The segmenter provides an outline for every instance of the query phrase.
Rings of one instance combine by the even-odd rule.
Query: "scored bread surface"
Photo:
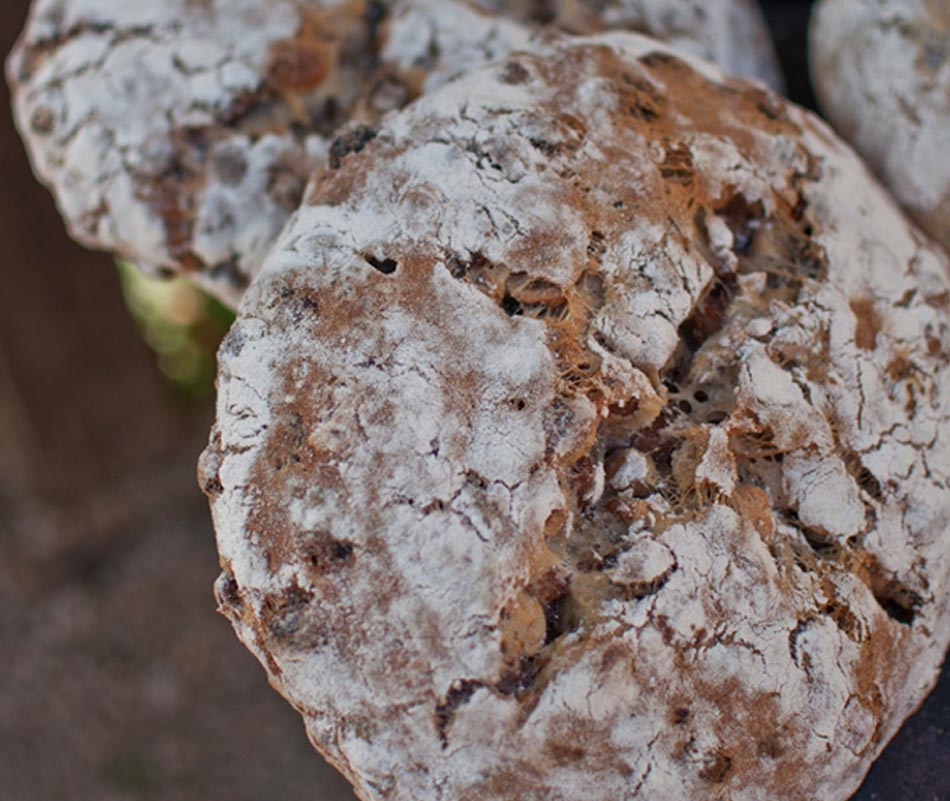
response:
[[[612,34],[547,44],[463,76],[383,122],[366,142],[320,172],[250,290],[221,351],[217,421],[199,472],[213,509],[223,572],[216,588],[222,611],[305,721],[311,740],[368,801],[542,801],[844,799],[934,682],[948,639],[950,299],[947,258],[910,225],[856,157],[822,123],[761,87],[742,83],[640,36]]]

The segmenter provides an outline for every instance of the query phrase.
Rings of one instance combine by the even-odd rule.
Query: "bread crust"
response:
[[[745,84],[643,37],[616,34],[545,44],[455,80],[384,121],[364,148],[320,172],[248,294],[221,352],[217,421],[200,470],[213,510],[223,570],[217,589],[221,609],[305,721],[313,744],[370,800],[540,801],[845,799],[934,681],[948,641],[950,326],[947,258],[904,220],[858,159],[821,122],[760,86]]]
[[[36,174],[51,186],[73,237],[88,246],[110,250],[152,273],[188,272],[233,305],[299,199],[306,181],[326,149],[325,136],[341,123],[327,108],[347,109],[358,81],[356,66],[341,55],[345,49],[366,49],[361,3],[237,0],[225,4],[188,0],[112,2],[108,0],[38,0],[7,66],[18,127],[27,141]]]
[[[677,49],[716,63],[728,74],[761,80],[781,93],[784,82],[764,15],[756,0],[472,0],[479,6],[508,14],[519,20],[536,25],[552,25],[571,33],[588,35],[613,30],[632,31],[658,39]]]
[[[230,0],[226,3],[203,0],[37,0],[7,69],[14,96],[15,115],[38,176],[52,188],[72,236],[87,246],[109,250],[154,274],[186,273],[229,305],[235,306],[280,230],[301,199],[307,179],[319,164],[352,141],[353,133],[465,69],[501,57],[525,45],[534,29],[455,0]],[[713,36],[711,20],[682,33],[670,28],[669,35],[702,50]],[[753,43],[738,39],[722,52],[743,53]]]
[[[920,227],[950,251],[950,47],[950,4],[944,0],[824,0],[815,6],[809,33],[809,57],[812,79],[823,111],[842,136],[853,144]]]

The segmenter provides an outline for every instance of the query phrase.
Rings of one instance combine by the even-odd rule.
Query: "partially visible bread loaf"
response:
[[[838,131],[857,148],[917,223],[935,239],[950,250],[950,3],[945,0],[821,0],[814,10],[810,32],[810,60],[812,77],[821,107]]]
[[[338,151],[362,147],[370,131],[365,126],[468,67],[501,57],[527,43],[531,29],[456,0],[232,0],[226,3],[185,0],[36,0],[26,30],[7,66],[17,118],[39,177],[52,187],[72,235],[88,246],[111,250],[152,273],[184,272],[234,306],[289,215],[297,206],[307,179],[318,164]],[[743,53],[758,53],[768,36],[744,37],[744,22],[722,38],[718,18],[691,17],[688,27],[651,28],[743,70]],[[750,55],[749,68],[755,72],[760,60]],[[705,47],[711,42],[724,42],[721,50]]]
[[[950,635],[950,440],[950,285],[947,258],[905,221],[859,160],[821,123],[765,89],[735,80],[645,38],[616,34],[551,44],[470,73],[387,118],[358,152],[344,153],[321,172],[246,296],[237,323],[221,348],[217,421],[200,473],[212,504],[223,571],[216,588],[222,611],[305,720],[311,740],[369,801],[542,801],[844,799],[934,680]]]
[[[507,13],[518,19],[536,24],[552,24],[574,34],[589,34],[609,30],[629,30],[649,35],[684,51],[717,63],[726,73],[749,78],[758,78],[780,91],[784,83],[764,16],[757,0],[473,0],[478,5]]]
[[[22,38],[8,65],[18,123],[26,138],[37,174],[52,186],[72,235],[87,245],[111,250],[152,272],[187,271],[228,300],[235,301],[290,212],[297,206],[305,181],[325,150],[325,138],[341,121],[359,87],[360,55],[372,33],[358,3],[293,0],[233,0],[225,4],[174,0],[36,0]],[[358,57],[347,59],[341,54],[354,51]]]

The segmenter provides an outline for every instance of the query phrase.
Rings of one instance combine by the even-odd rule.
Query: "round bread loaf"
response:
[[[922,229],[950,249],[950,2],[946,0],[823,0],[815,8],[810,29],[810,60],[812,79],[823,111],[843,137],[855,146]]]
[[[221,351],[217,420],[199,472],[213,509],[223,572],[215,588],[221,608],[279,690],[303,716],[313,744],[346,775],[364,801],[542,801],[844,799],[857,787],[872,760],[932,686],[949,638],[950,286],[946,256],[909,225],[857,158],[822,123],[774,95],[635,35],[607,35],[553,43],[468,74],[388,118],[363,147],[320,173],[248,293]]]
[[[235,305],[301,196],[308,176],[327,157],[365,144],[366,125],[465,68],[502,56],[528,43],[529,29],[454,0],[378,2],[367,0],[121,0],[36,0],[24,34],[7,66],[18,124],[28,144],[36,173],[52,188],[73,236],[88,246],[110,250],[152,273],[185,272],[230,305]],[[772,75],[754,55],[768,39],[764,30],[748,41],[737,21],[735,35],[721,40],[717,18],[690,17],[691,28],[669,27],[670,36],[704,54],[723,58],[728,65]],[[720,40],[727,44],[722,51],[705,47]],[[336,129],[349,120],[353,126],[341,133]]]

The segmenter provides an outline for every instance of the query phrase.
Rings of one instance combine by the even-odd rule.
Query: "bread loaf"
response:
[[[821,122],[758,85],[726,78],[713,67],[631,34],[543,43],[451,82],[374,127],[372,138],[321,171],[254,282],[221,352],[217,422],[201,464],[201,482],[211,500],[223,570],[216,589],[221,609],[304,720],[314,745],[346,775],[364,801],[541,801],[846,799],[872,761],[933,684],[950,635],[950,495],[950,290],[947,257],[909,224],[859,160]]]
[[[589,34],[610,30],[635,31],[663,41],[676,48],[714,62],[730,74],[762,80],[780,92],[784,82],[765,19],[757,0],[473,0],[480,6],[505,13],[530,23],[553,25],[574,34]]]
[[[154,274],[187,273],[229,305],[236,305],[277,234],[299,202],[309,174],[336,151],[361,147],[371,126],[385,113],[475,64],[498,58],[526,44],[532,29],[456,0],[230,0],[226,3],[183,0],[35,0],[27,27],[7,66],[16,115],[38,176],[52,188],[73,236],[88,246],[112,251]],[[768,35],[745,37],[746,25],[737,23],[736,35],[722,38],[719,18],[688,14],[689,24],[659,25],[657,12],[614,19],[609,9],[603,13],[616,24],[641,25],[733,66],[772,75],[758,56]],[[518,5],[494,4],[532,24],[538,21]],[[679,9],[681,4],[663,0],[655,5]],[[565,8],[565,25],[578,15]]]
[[[950,250],[950,1],[937,0],[824,0],[815,7],[810,28],[810,63],[813,82],[824,113],[843,137],[854,145],[922,229]]]

